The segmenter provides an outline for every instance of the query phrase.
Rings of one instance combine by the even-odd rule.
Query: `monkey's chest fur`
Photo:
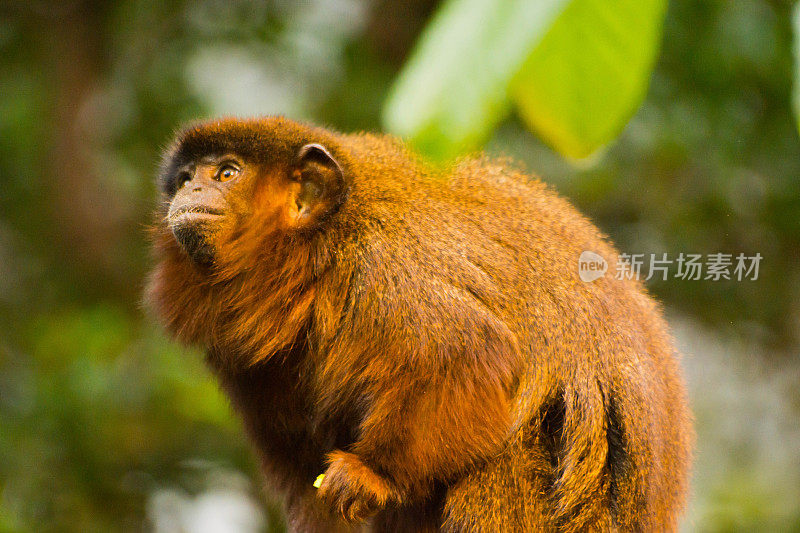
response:
[[[320,411],[315,400],[314,383],[308,365],[304,347],[277,353],[275,358],[248,368],[234,370],[220,361],[220,354],[208,353],[207,362],[214,371],[237,412],[242,416],[247,433],[256,444],[265,465],[276,478],[271,480],[283,483],[294,481],[311,486],[317,476],[325,471],[325,455],[336,449],[347,449],[357,438],[358,414],[351,409],[343,409],[333,413]],[[224,356],[223,361],[229,361],[231,356]]]

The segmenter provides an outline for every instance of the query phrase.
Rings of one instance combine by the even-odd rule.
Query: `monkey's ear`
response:
[[[295,203],[297,224],[302,225],[318,222],[336,211],[345,200],[347,191],[344,174],[342,168],[333,156],[323,145],[314,143],[305,145],[298,151],[293,167],[291,178],[299,184],[293,199]]]

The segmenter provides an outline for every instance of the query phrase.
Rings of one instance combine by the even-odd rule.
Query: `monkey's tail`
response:
[[[611,483],[608,466],[609,453],[607,412],[600,383],[594,379],[589,379],[581,386],[572,385],[561,389],[563,414],[561,432],[556,438],[559,450],[554,454],[557,461],[554,489],[556,521],[564,530],[577,531],[607,522]]]

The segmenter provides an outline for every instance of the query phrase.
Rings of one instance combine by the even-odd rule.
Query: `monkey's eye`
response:
[[[219,181],[223,182],[228,181],[235,178],[240,174],[241,170],[237,167],[232,164],[228,163],[221,166],[215,177]]]
[[[182,171],[177,174],[175,181],[175,190],[182,188],[184,184],[192,179],[192,174],[187,171]]]

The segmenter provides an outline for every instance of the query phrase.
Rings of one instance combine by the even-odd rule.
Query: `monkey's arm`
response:
[[[350,357],[347,365],[329,366],[328,383],[340,383],[340,390],[355,391],[366,406],[357,441],[346,451],[337,449],[328,455],[329,464],[317,495],[350,520],[362,519],[388,502],[401,503],[427,495],[435,480],[451,480],[472,464],[495,454],[503,443],[510,428],[510,403],[521,365],[516,339],[506,325],[468,291],[447,287],[425,294],[411,308],[402,302],[383,300],[394,312],[390,315],[385,310],[359,314],[369,321],[363,324],[355,320],[354,331],[363,325],[376,335],[359,357]],[[375,316],[387,318],[392,323],[375,323]],[[354,345],[342,345],[342,349],[357,349]]]

